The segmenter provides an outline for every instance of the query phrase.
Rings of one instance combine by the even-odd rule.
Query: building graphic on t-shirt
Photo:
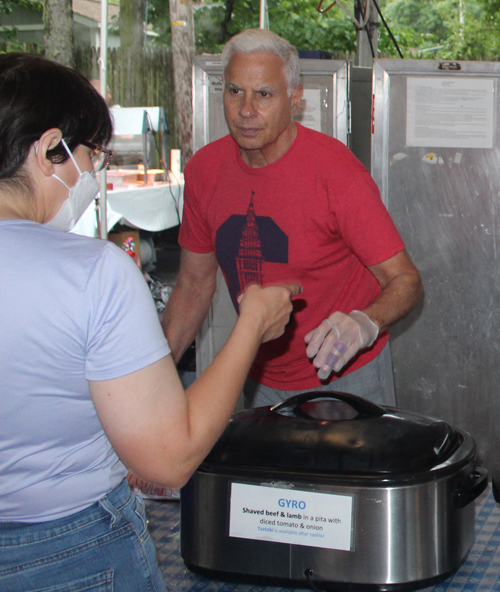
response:
[[[247,190],[245,190],[245,206],[246,214],[231,214],[219,227],[216,232],[215,249],[217,260],[224,274],[233,303],[238,311],[237,297],[251,284],[264,285],[271,280],[265,277],[269,263],[288,264],[288,237],[280,227],[271,217],[256,215],[254,204],[259,208],[258,196],[252,189],[250,203],[246,202]],[[265,260],[266,266],[262,265]]]
[[[255,284],[263,286],[262,277],[262,268],[263,258],[258,228],[256,221],[254,206],[253,202],[254,192],[252,191],[251,197],[246,216],[246,221],[243,228],[236,261],[239,285],[242,293],[249,285]]]

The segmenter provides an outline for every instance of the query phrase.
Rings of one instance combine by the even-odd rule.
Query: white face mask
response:
[[[51,175],[68,188],[69,192],[68,198],[64,201],[60,209],[54,218],[46,223],[50,227],[67,232],[73,228],[99,191],[99,185],[95,177],[95,171],[86,171],[82,173],[76,161],[63,138],[61,141],[74,164],[80,174],[78,181],[73,187],[69,188],[64,181],[55,174]]]

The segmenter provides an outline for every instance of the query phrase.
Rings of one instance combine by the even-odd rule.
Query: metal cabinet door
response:
[[[477,441],[480,454],[490,465],[495,465],[500,435],[497,425],[500,418],[500,400],[496,389],[500,379],[500,324],[499,301],[500,275],[497,252],[499,238],[500,146],[498,123],[500,63],[472,62],[449,63],[430,60],[377,60],[374,65],[373,78],[374,110],[372,148],[372,174],[380,189],[384,200],[424,281],[425,295],[421,305],[390,331],[398,405],[444,419],[470,432]]]

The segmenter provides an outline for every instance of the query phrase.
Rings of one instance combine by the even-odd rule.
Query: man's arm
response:
[[[381,287],[381,291],[376,299],[367,307],[363,311],[379,328],[380,333],[408,314],[419,301],[423,293],[423,288],[420,274],[405,250],[404,250],[382,263],[368,268],[378,281]]]
[[[381,291],[375,300],[362,311],[353,311],[348,315],[336,310],[316,328],[305,336],[307,345],[306,355],[314,359],[314,365],[320,369],[319,377],[323,379],[328,377],[332,369],[337,372],[360,350],[371,346],[379,334],[409,313],[422,296],[423,290],[420,274],[404,250],[384,262],[368,268],[381,285]]]
[[[229,420],[256,352],[261,342],[269,341],[283,334],[292,309],[291,297],[300,293],[301,287],[297,284],[264,288],[251,285],[240,299],[240,314],[228,341],[205,372],[184,392],[170,355],[140,370],[115,379],[89,382],[90,391],[100,422],[115,451],[127,467],[140,478],[152,483],[174,489],[182,486],[210,450]]]
[[[181,253],[180,267],[176,283],[167,303],[162,322],[163,329],[171,349],[174,362],[177,363],[198,333],[209,310],[216,287],[216,279],[218,264],[213,252],[204,254],[195,253],[182,248]]]

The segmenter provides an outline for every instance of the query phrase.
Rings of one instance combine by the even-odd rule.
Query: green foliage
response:
[[[401,27],[411,29],[417,34],[425,34],[430,35],[436,38],[444,38],[448,33],[443,16],[446,10],[442,5],[449,2],[446,0],[387,0],[379,3],[385,19],[391,28]]]
[[[408,58],[487,60],[500,59],[500,0],[378,0],[381,11],[404,56]],[[268,11],[271,30],[286,38],[299,49],[313,49],[331,52],[336,56],[355,51],[357,32],[352,20],[337,5],[321,15],[316,9],[320,0],[268,0]],[[260,0],[214,0],[213,4],[206,0],[207,4],[196,4],[194,13],[196,52],[219,53],[227,40],[235,34],[247,28],[259,26]],[[152,43],[164,46],[171,46],[171,31],[169,13],[169,0],[148,0],[148,22],[152,24],[157,35]],[[393,41],[381,21],[379,29],[380,37],[378,44],[379,55],[399,57]],[[42,11],[42,3],[38,0],[0,0],[0,13],[9,14],[15,5]],[[11,47],[15,47],[16,30],[0,32],[0,42],[9,42]],[[352,12],[354,0],[341,0],[343,5]],[[324,0],[323,8],[328,7],[333,0]]]
[[[403,50],[405,57],[441,59],[486,60],[496,59],[500,54],[500,0],[381,0],[380,5],[385,18]],[[383,34],[379,49],[394,54],[387,40],[387,35]]]
[[[404,57],[411,58],[452,59],[480,59],[500,55],[500,0],[379,0],[379,6]],[[357,32],[352,20],[337,5],[321,15],[316,9],[320,0],[268,0],[268,11],[271,30],[286,38],[299,49],[312,49],[328,51],[336,55],[355,51]],[[259,26],[260,0],[216,0],[214,4],[198,5],[194,11],[196,52],[219,53],[227,40],[235,34],[247,28]],[[149,19],[158,35],[154,43],[171,44],[168,0],[149,0]],[[379,30],[380,36],[378,45],[379,55],[399,57],[395,44],[381,21]],[[353,10],[354,0],[341,0],[346,9]],[[331,0],[325,0],[324,7],[330,6]]]
[[[224,19],[226,10],[224,6],[221,4],[209,7],[205,6],[195,11],[194,15],[195,29],[195,38],[197,53],[209,53],[213,54],[220,53],[222,46],[220,42],[221,32],[221,24]]]
[[[26,46],[17,42],[17,30],[14,26],[10,28],[5,28],[0,31],[0,43],[3,49],[0,52],[22,51],[26,51]],[[0,14],[11,14],[14,7],[18,6],[41,12],[43,11],[43,4],[37,0],[0,0]]]
[[[412,58],[412,48],[421,47],[431,47],[437,45],[436,35],[420,33],[405,25],[391,28],[391,31],[396,41],[399,48],[405,58]],[[393,40],[385,27],[382,24],[379,30],[380,36],[378,44],[379,54],[385,57],[400,57]]]
[[[13,7],[19,6],[40,12],[44,11],[42,2],[35,0],[0,0],[0,13],[9,14],[12,12]]]
[[[484,59],[500,55],[500,0],[378,0],[381,11],[404,57],[438,59]],[[268,8],[270,28],[287,39],[299,49],[319,49],[336,54],[355,51],[357,31],[351,19],[336,6],[324,14],[319,14],[316,9],[319,0],[268,0]],[[195,32],[197,52],[218,53],[229,37],[247,28],[259,26],[259,0],[227,0],[219,5],[207,5],[195,11]],[[396,47],[387,30],[380,19],[379,55],[399,57]],[[346,8],[353,10],[353,0],[341,0]],[[327,7],[332,2],[324,2]]]
[[[169,13],[169,0],[148,0],[148,23],[152,24],[155,32],[159,36],[154,38],[154,45],[170,46],[171,42],[171,33]]]
[[[7,28],[0,31],[0,44],[7,46],[8,45],[8,49],[6,48],[5,52],[16,51],[17,49],[16,39],[17,33],[17,28]],[[4,53],[1,50],[0,53]]]
[[[299,49],[319,49],[332,52],[355,51],[356,31],[351,20],[337,7],[321,15],[316,9],[319,0],[268,0],[268,11],[271,30],[286,38]],[[227,40],[235,34],[245,29],[259,26],[260,0],[227,0],[226,3],[205,4],[194,11],[196,48],[198,53],[219,53]],[[170,43],[170,31],[167,0],[150,0],[149,19],[158,35],[154,43]]]
[[[355,51],[356,42],[356,31],[352,22],[346,14],[335,7],[325,13],[321,14],[316,10],[318,4],[317,0],[283,0],[279,2],[275,1],[269,5],[269,18],[272,30],[288,40],[299,49],[309,50],[316,49],[333,52]]]
[[[500,12],[500,0],[479,0],[480,4],[489,17],[497,17]]]

